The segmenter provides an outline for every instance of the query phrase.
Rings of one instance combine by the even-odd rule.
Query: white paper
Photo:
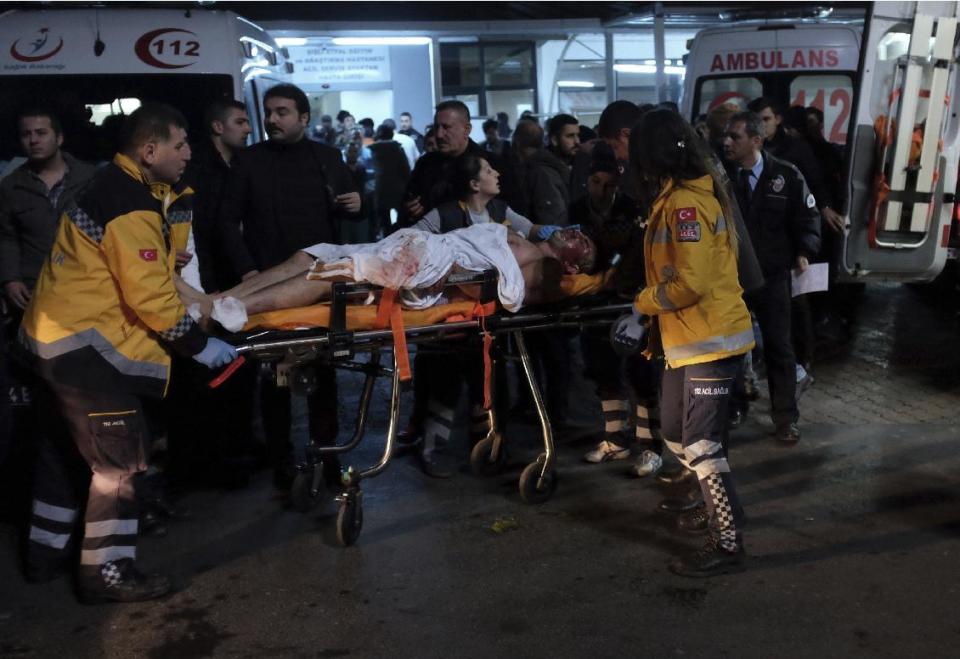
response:
[[[792,270],[792,295],[795,297],[803,294],[828,290],[828,282],[829,266],[825,263],[817,263],[809,265],[806,271],[802,273],[796,268]]]

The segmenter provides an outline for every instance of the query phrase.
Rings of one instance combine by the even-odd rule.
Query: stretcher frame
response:
[[[268,330],[229,337],[239,354],[266,363],[278,363],[290,368],[322,361],[340,369],[364,373],[365,377],[353,434],[346,443],[329,446],[316,445],[311,438],[306,451],[306,462],[300,465],[291,490],[293,508],[306,512],[319,504],[324,488],[323,457],[347,453],[360,444],[364,436],[376,378],[386,376],[392,377],[388,427],[383,453],[377,463],[364,469],[348,466],[341,471],[342,493],[335,498],[340,504],[337,519],[337,540],[343,546],[354,545],[360,533],[363,515],[361,482],[383,473],[395,451],[399,420],[401,383],[393,331],[389,329],[346,330],[346,309],[351,300],[364,299],[380,288],[372,285],[337,282],[332,289],[330,327],[295,330]],[[465,320],[403,328],[407,341],[414,344],[438,343],[467,336],[512,337],[541,426],[543,450],[522,472],[519,484],[520,498],[527,503],[542,503],[550,498],[556,487],[556,455],[551,424],[524,339],[524,332],[564,328],[580,329],[608,325],[621,316],[631,312],[632,303],[620,301],[595,307],[576,306],[572,301],[598,300],[597,296],[564,299],[555,309],[529,308],[514,314],[507,312]],[[470,459],[472,471],[479,476],[499,475],[506,463],[505,441],[491,396],[487,412],[490,431],[472,449]],[[497,300],[497,272],[490,270],[478,275],[465,273],[449,277],[445,286],[480,285],[482,302]],[[393,351],[392,367],[381,366],[381,353],[388,348]],[[371,353],[367,362],[352,361],[360,352]],[[491,370],[496,368],[495,358],[491,355]]]

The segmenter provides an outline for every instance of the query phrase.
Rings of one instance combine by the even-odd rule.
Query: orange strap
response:
[[[493,404],[492,395],[492,380],[493,378],[491,350],[493,341],[493,337],[487,329],[485,320],[487,316],[493,315],[496,311],[496,301],[483,304],[477,303],[474,308],[473,315],[480,318],[483,337],[484,382],[483,383],[484,405],[484,410],[490,410]]]
[[[409,381],[412,377],[410,362],[401,307],[397,302],[398,289],[385,288],[382,292],[378,308],[376,323],[376,328],[384,328],[389,325],[393,336],[394,348],[400,381]]]

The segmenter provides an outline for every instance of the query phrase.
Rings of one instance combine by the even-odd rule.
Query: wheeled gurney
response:
[[[563,290],[573,296],[547,308],[525,308],[516,313],[496,310],[497,271],[478,274],[453,275],[445,286],[479,286],[481,301],[456,302],[418,311],[401,310],[395,305],[388,309],[384,299],[390,292],[367,284],[335,283],[330,303],[299,309],[277,311],[252,317],[244,332],[227,337],[240,355],[276,365],[278,384],[299,387],[310,386],[298,368],[321,360],[338,368],[365,373],[365,380],[354,431],[348,443],[332,446],[308,445],[306,463],[300,466],[290,494],[294,507],[305,512],[317,504],[323,489],[322,458],[351,451],[363,438],[376,378],[387,375],[392,379],[388,429],[382,457],[376,464],[364,469],[345,467],[341,474],[342,493],[336,498],[340,503],[337,519],[337,539],[342,546],[352,545],[359,536],[363,517],[361,482],[384,471],[394,451],[399,420],[401,380],[409,378],[407,342],[419,345],[473,337],[482,339],[486,378],[485,404],[489,418],[489,433],[472,448],[470,463],[476,475],[497,475],[506,463],[505,443],[492,401],[493,342],[500,337],[511,336],[541,423],[544,451],[522,471],[519,486],[521,498],[528,503],[541,503],[551,496],[556,486],[555,451],[550,422],[524,340],[524,332],[605,325],[630,312],[631,303],[591,294],[602,286],[603,277],[565,276]],[[379,307],[355,304],[378,292],[381,296]],[[389,348],[393,353],[392,368],[381,365],[381,353]],[[356,361],[359,353],[369,353],[369,361]]]

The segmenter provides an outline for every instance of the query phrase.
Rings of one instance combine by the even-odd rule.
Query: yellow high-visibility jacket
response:
[[[646,286],[636,296],[634,304],[639,313],[657,317],[664,356],[669,367],[674,368],[713,361],[748,352],[754,345],[752,325],[738,279],[736,249],[730,246],[727,223],[714,193],[713,181],[709,175],[694,180],[668,181],[652,206],[644,240]]]
[[[57,383],[92,390],[159,396],[166,394],[170,362],[167,346],[189,356],[203,349],[207,339],[182,304],[172,281],[177,250],[186,248],[192,217],[192,190],[184,185],[148,184],[138,166],[126,156],[117,153],[113,161],[98,172],[74,209],[63,214],[53,247],[47,259],[20,328],[20,351],[42,377]]]

